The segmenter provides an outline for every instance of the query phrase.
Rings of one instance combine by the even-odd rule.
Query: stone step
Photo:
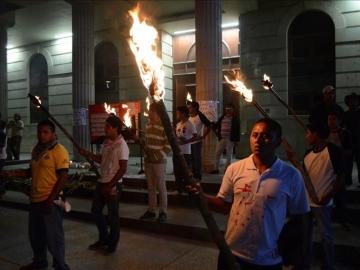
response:
[[[122,202],[119,205],[120,221],[123,226],[128,228],[152,232],[157,233],[177,236],[185,238],[208,241],[212,239],[206,228],[206,224],[203,220],[199,210],[197,210],[196,205],[190,201],[188,207],[169,207],[168,212],[168,218],[166,222],[162,223],[155,221],[146,221],[138,219],[147,209],[146,204],[137,204]],[[92,218],[90,211],[91,207],[91,200],[83,198],[69,198],[72,208],[70,212],[65,214],[65,217],[79,219],[91,222]],[[0,202],[0,205],[13,208],[27,210],[29,201],[27,196],[21,193],[13,191],[8,191]],[[224,231],[226,227],[226,217],[220,214],[214,213],[214,217],[220,229]]]
[[[124,202],[119,203],[120,218],[122,226],[133,229],[188,238],[207,241],[211,240],[205,223],[194,202],[190,206],[191,200],[188,207],[173,206],[171,204],[168,209],[168,220],[163,223],[155,221],[146,221],[138,219],[147,209],[146,204],[139,204]],[[335,241],[339,245],[360,246],[360,233],[353,233],[360,230],[360,207],[356,206],[349,206],[354,217],[350,226],[351,231],[346,231],[337,223],[333,223],[333,228],[336,233]],[[91,208],[91,200],[82,198],[70,198],[68,199],[72,206],[72,211],[65,214],[65,217],[78,219],[90,222],[92,221],[90,210]],[[12,191],[8,191],[0,202],[0,205],[20,209],[27,210],[29,201],[27,196],[21,193]],[[221,231],[225,231],[226,225],[227,217],[218,213],[214,213],[214,218]]]
[[[178,207],[170,206],[168,210],[168,220],[162,223],[155,221],[145,221],[138,219],[146,210],[146,205],[128,203],[122,202],[119,208],[121,227],[137,231],[155,233],[160,235],[165,235],[179,237],[187,239],[205,241],[212,241],[209,233],[199,211],[194,207]],[[336,261],[341,262],[341,264],[346,265],[350,262],[357,262],[360,255],[360,223],[356,224],[351,224],[351,232],[344,230],[339,224],[333,224],[333,229],[335,237],[334,241],[335,243]],[[87,222],[93,222],[90,212],[91,200],[82,198],[69,198],[73,210],[65,214],[65,218],[79,220]],[[4,200],[0,201],[0,206],[25,210],[28,209],[28,197],[18,192],[9,191],[4,195]],[[318,232],[315,230],[314,241],[314,260],[318,260],[320,252],[321,241]],[[214,217],[221,231],[225,231],[226,227],[226,216],[214,213]],[[360,264],[358,268],[348,268],[351,269],[360,269]]]

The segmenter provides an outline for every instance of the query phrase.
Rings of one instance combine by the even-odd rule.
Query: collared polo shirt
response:
[[[199,137],[203,135],[204,124],[202,122],[198,114],[197,115],[189,117],[189,121],[194,125],[196,132]],[[200,142],[202,141],[195,141],[190,144],[195,144]]]
[[[37,160],[31,160],[31,168],[32,178],[31,191],[30,198],[32,202],[41,202],[46,200],[50,195],[54,187],[58,180],[57,173],[62,170],[68,170],[69,166],[69,155],[67,150],[61,144],[57,143],[54,147],[51,148],[47,151]]]
[[[321,198],[327,194],[333,187],[333,185],[336,180],[338,175],[344,173],[344,162],[342,153],[340,149],[334,145],[329,142],[326,147],[319,151],[310,150],[304,157],[304,165],[313,185],[318,198]],[[318,205],[314,202],[312,202],[309,196],[310,205],[313,207],[321,207],[324,205]],[[326,206],[331,206],[333,202],[332,198]]]
[[[304,184],[301,175],[295,168],[279,159],[275,161],[271,168],[260,174],[253,161],[253,155],[232,164],[228,167],[224,176],[219,192],[217,196],[221,198],[226,202],[232,203],[225,237],[228,244],[234,255],[244,260],[254,264],[263,265],[272,265],[280,263],[282,260],[278,253],[277,246],[278,239],[286,219],[287,210],[292,214],[304,214],[310,210],[307,199]]]
[[[176,134],[177,138],[183,138],[187,140],[191,139],[194,135],[195,134],[197,134],[196,130],[193,124],[188,120],[184,122],[178,122],[176,126]],[[191,145],[192,144],[189,143],[185,144],[179,145],[179,148],[182,154],[191,154]]]
[[[113,141],[108,139],[104,142],[102,150],[102,159],[100,167],[100,172],[101,178],[97,182],[103,183],[107,183],[111,181],[117,172],[120,168],[119,163],[120,160],[129,160],[129,149],[126,142],[120,133],[119,136]],[[120,183],[123,179],[118,179]]]

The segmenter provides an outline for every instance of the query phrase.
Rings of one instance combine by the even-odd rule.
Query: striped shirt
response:
[[[221,137],[225,139],[230,139],[231,134],[232,116],[224,116],[224,117],[221,123]]]
[[[156,124],[147,123],[145,131],[145,162],[154,163],[166,163],[166,155],[172,150],[168,142],[163,126]]]

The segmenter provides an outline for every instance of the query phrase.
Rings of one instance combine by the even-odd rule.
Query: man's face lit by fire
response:
[[[315,132],[313,132],[308,129],[307,128],[306,140],[309,145],[314,145],[316,142],[317,137],[317,133]]]
[[[150,109],[148,113],[148,116],[151,123],[160,123],[160,118],[155,110],[151,109]]]
[[[250,139],[250,146],[251,150],[254,155],[265,156],[274,155],[275,151],[281,140],[273,130],[272,132],[266,123],[256,123],[251,132]]]
[[[46,144],[56,139],[56,135],[54,131],[52,131],[52,130],[49,126],[45,125],[42,125],[38,127],[37,132],[38,142],[42,144]]]
[[[187,106],[189,110],[190,115],[191,114],[195,114],[196,112],[196,110],[191,103]]]
[[[235,110],[231,107],[226,107],[225,110],[225,115],[228,116],[232,116],[234,111]]]
[[[339,127],[339,123],[338,119],[336,115],[331,114],[329,115],[328,116],[328,127],[331,129],[337,129]]]
[[[107,122],[105,122],[105,128],[104,126],[105,136],[108,138],[112,139],[117,137],[118,135],[118,129],[117,127],[113,127]]]

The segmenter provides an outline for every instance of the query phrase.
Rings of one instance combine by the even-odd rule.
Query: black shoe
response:
[[[88,249],[91,250],[96,250],[104,248],[106,245],[106,243],[102,241],[98,241],[88,246]]]
[[[219,170],[217,169],[215,170],[213,170],[209,173],[212,174],[219,174]]]
[[[167,214],[164,212],[160,212],[158,217],[157,220],[159,222],[165,222],[167,219]]]
[[[142,220],[150,220],[155,219],[156,215],[155,213],[148,210],[149,211],[147,211],[139,218]]]
[[[116,246],[109,246],[105,249],[104,254],[105,255],[110,255],[114,253],[115,253],[116,249]]]

